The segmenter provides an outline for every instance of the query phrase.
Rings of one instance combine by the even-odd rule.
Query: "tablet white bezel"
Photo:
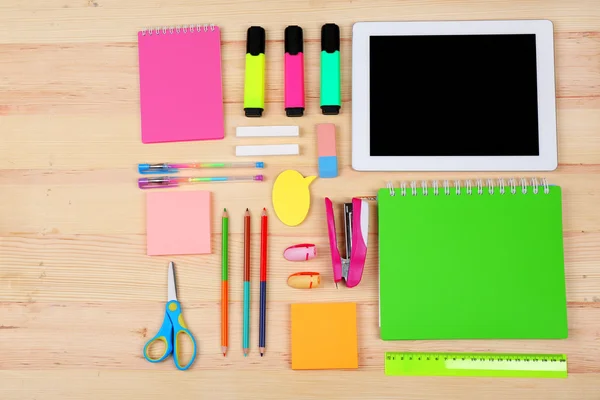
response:
[[[352,83],[352,168],[361,171],[550,171],[558,168],[557,147],[553,23],[547,20],[516,20],[512,21],[441,21],[419,22],[356,22],[353,27]],[[370,115],[369,36],[414,35],[468,35],[470,34],[536,34],[536,46],[539,136],[540,156],[370,156]],[[395,132],[393,125],[388,133],[391,137],[405,133]],[[392,143],[399,141],[395,138]]]

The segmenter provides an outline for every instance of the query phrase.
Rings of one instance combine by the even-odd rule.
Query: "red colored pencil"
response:
[[[261,240],[260,263],[260,304],[259,327],[259,350],[261,357],[264,355],[266,346],[266,294],[267,272],[267,217],[266,209],[264,207],[261,218]]]

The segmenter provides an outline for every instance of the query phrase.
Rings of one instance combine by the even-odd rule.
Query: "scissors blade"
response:
[[[177,293],[175,276],[174,267],[174,263],[170,261],[168,269],[168,301],[177,300]]]

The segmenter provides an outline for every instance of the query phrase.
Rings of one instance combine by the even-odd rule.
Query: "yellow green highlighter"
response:
[[[246,63],[244,91],[244,109],[246,117],[261,117],[264,111],[265,95],[265,48],[266,36],[264,28],[257,26],[251,26],[247,32]]]
[[[193,363],[196,357],[197,350],[195,338],[187,328],[181,313],[181,305],[177,300],[177,292],[175,279],[174,264],[170,262],[168,268],[168,297],[166,307],[166,311],[163,323],[157,334],[145,344],[143,351],[143,355],[148,362],[156,363],[162,361],[172,354],[175,365],[179,370],[187,370]],[[183,336],[188,336],[193,346],[191,357],[187,363],[183,364],[180,359],[179,348],[179,342]],[[163,342],[165,349],[163,354],[155,359],[150,353],[154,344]]]
[[[337,24],[329,23],[322,26],[321,35],[321,88],[320,107],[324,115],[338,115],[341,107],[341,82],[340,49],[340,30]]]

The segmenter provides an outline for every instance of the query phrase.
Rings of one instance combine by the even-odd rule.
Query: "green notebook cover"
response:
[[[543,187],[535,194],[532,186],[526,186],[526,195],[518,185],[514,194],[507,185],[503,195],[497,186],[492,195],[485,186],[480,194],[475,186],[469,196],[464,186],[457,195],[455,188],[440,188],[436,196],[429,187],[426,196],[422,188],[395,189],[394,197],[387,188],[378,191],[381,338],[385,340],[420,339],[547,339],[566,338],[568,334],[562,228],[561,187],[551,185],[547,194]]]

